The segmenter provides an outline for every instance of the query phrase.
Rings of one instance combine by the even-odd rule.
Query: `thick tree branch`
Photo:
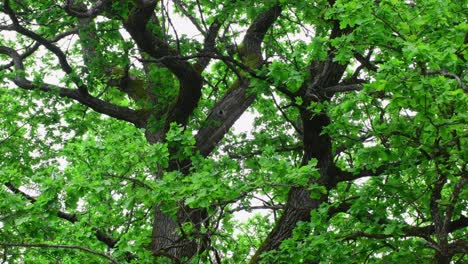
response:
[[[219,101],[215,105],[210,112],[206,120],[207,125],[199,130],[196,136],[197,142],[197,148],[203,156],[207,156],[212,152],[219,142],[229,130],[235,122],[253,102],[256,96],[255,94],[247,95],[247,89],[251,83],[248,79],[242,78],[236,81],[226,95]],[[274,6],[257,17],[248,29],[241,46],[245,46],[244,54],[248,56],[258,56],[255,65],[248,65],[246,66],[257,68],[262,65],[261,54],[261,45],[264,36],[279,16],[281,12],[281,6]]]
[[[202,53],[211,53],[215,51],[215,42],[222,24],[222,23],[219,19],[215,19],[215,20],[210,26],[207,33],[206,32],[204,43],[204,47],[202,51]],[[198,72],[202,72],[208,65],[210,61],[210,57],[200,57],[194,67]]]
[[[334,171],[335,167],[333,163],[331,138],[327,134],[322,132],[324,128],[331,123],[330,118],[324,113],[317,114],[312,112],[306,108],[300,108],[300,113],[303,126],[303,132],[304,153],[301,165],[307,165],[312,158],[317,160],[317,167],[320,172],[320,178],[311,177],[309,184],[318,184],[324,186],[327,190],[331,190],[337,184]],[[285,239],[291,237],[296,224],[301,221],[310,221],[310,211],[317,208],[324,202],[327,201],[328,194],[321,194],[316,198],[311,198],[310,191],[305,187],[295,187],[290,189],[285,209],[281,217],[262,244],[257,250],[251,259],[249,263],[260,263],[263,253],[277,249]],[[348,64],[341,64],[334,60],[335,50],[329,49],[327,59],[320,61],[312,61],[309,70],[309,75],[299,89],[299,94],[302,98],[304,105],[308,105],[313,101],[319,102],[329,100],[322,89],[326,87],[330,87],[338,85]],[[350,29],[341,29],[338,21],[333,21],[330,39],[336,38],[350,32]]]
[[[182,60],[166,59],[162,59],[161,63],[167,67],[178,79],[180,83],[179,93],[176,101],[167,112],[168,116],[165,129],[168,129],[170,122],[176,122],[180,124],[185,124],[195,108],[201,96],[202,83],[203,79],[190,63]],[[178,52],[170,47],[168,44],[153,34],[146,26],[153,13],[153,11],[157,4],[157,1],[146,1],[143,3],[136,4],[124,22],[124,26],[140,49],[156,59],[162,58],[166,56],[179,56]]]
[[[0,46],[0,54],[4,54],[9,56],[12,58],[15,68],[15,77],[12,81],[20,88],[27,90],[33,90],[38,89],[45,92],[58,94],[60,96],[72,99],[81,103],[86,106],[87,106],[100,113],[135,124],[138,127],[144,127],[144,118],[139,112],[125,107],[119,106],[113,104],[99,99],[88,94],[84,94],[79,91],[44,83],[42,84],[34,84],[25,78],[24,75],[25,69],[20,55],[13,49],[4,46]]]
[[[197,149],[203,156],[208,156],[238,118],[248,108],[255,98],[255,94],[247,95],[247,89],[250,83],[247,78],[241,78],[235,82],[229,91],[212,109],[207,119],[208,125],[199,130],[196,136],[197,142]],[[155,214],[153,232],[153,253],[157,255],[164,255],[176,259],[183,257],[191,258],[197,249],[196,244],[192,241],[182,236],[177,235],[176,231],[179,227],[180,223],[191,221],[198,228],[203,222],[205,211],[198,209],[188,210],[184,208],[180,208],[178,216],[179,222],[178,224],[156,207]],[[275,7],[262,14],[252,22],[252,26],[261,30],[255,34],[251,31],[250,36],[254,36],[263,35],[272,25],[280,13],[280,7]],[[252,47],[245,50],[245,55],[253,55],[257,60],[254,64],[247,65],[253,68],[261,66],[261,55],[255,53],[260,47]],[[200,245],[203,251],[207,242],[203,240]],[[259,27],[257,23],[268,23],[268,26]],[[260,46],[261,42],[252,42]],[[264,19],[266,15],[269,19]]]
[[[338,85],[337,85],[329,87],[323,89],[323,92],[328,93],[344,92],[351,91],[357,91],[362,90],[362,85],[360,84],[350,84],[348,85],[342,84]]]
[[[369,70],[375,72],[378,70],[378,67],[376,66],[371,62],[369,57],[365,57],[361,54],[357,52],[354,52],[354,55],[355,57],[361,64],[362,65]]]

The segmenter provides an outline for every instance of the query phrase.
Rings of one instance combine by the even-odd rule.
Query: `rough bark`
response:
[[[168,257],[177,262],[189,259],[199,251],[204,249],[204,241],[198,242],[182,237],[178,234],[179,225],[187,221],[191,221],[198,230],[206,217],[204,210],[198,209],[191,209],[181,205],[176,220],[166,215],[157,207],[154,214],[153,237],[151,248],[154,254]],[[200,129],[196,136],[197,142],[197,150],[205,157],[209,155],[235,122],[252,103],[255,99],[255,95],[248,95],[247,90],[250,83],[247,78],[240,77],[230,88],[228,93],[214,106],[207,118],[206,123],[209,125]],[[253,69],[258,68],[262,65],[261,48],[261,44],[266,33],[278,17],[281,11],[280,6],[274,6],[258,16],[251,24],[241,45],[245,47],[243,50],[243,59],[245,64]],[[197,84],[200,75],[195,71],[197,73],[189,72],[182,78],[187,78],[187,82],[191,85]],[[159,132],[153,133],[147,133],[147,138],[150,143],[155,143],[160,141],[164,133]],[[182,109],[186,118],[193,112],[194,106],[189,104],[189,106]],[[148,47],[140,46],[140,47],[154,57],[159,54],[154,53],[155,51]],[[181,88],[178,96],[186,99],[187,95],[181,96],[184,92],[182,80],[179,78],[181,82]],[[207,43],[212,42],[213,34],[207,34]],[[178,119],[174,119],[179,123],[185,124],[186,120]],[[201,66],[206,66],[207,61],[200,61]],[[215,24],[213,30],[217,32],[219,25]],[[170,69],[172,62],[167,61],[168,68]],[[168,170],[178,169],[179,166],[174,166]],[[133,34],[138,38],[138,33]],[[208,44],[206,48],[212,48]]]
[[[336,185],[336,174],[337,170],[332,159],[332,146],[330,136],[321,133],[325,127],[330,124],[330,120],[326,113],[315,114],[307,109],[300,109],[303,128],[303,142],[304,150],[303,154],[302,165],[308,164],[311,159],[318,159],[317,168],[319,169],[320,175],[318,179],[312,178],[309,180],[309,184],[318,184],[324,186],[328,191]],[[291,237],[294,229],[299,221],[310,221],[310,212],[318,207],[327,200],[328,194],[321,194],[318,199],[313,199],[307,187],[294,187],[289,191],[286,206],[280,219],[252,258],[250,263],[258,263],[261,259],[261,255],[265,252],[278,249],[282,241]],[[333,61],[333,52],[331,51],[328,57],[325,61],[315,61],[311,63],[310,72],[310,79],[304,83],[301,89],[302,95],[305,105],[309,105],[311,101],[315,101],[319,102],[328,100],[328,97],[324,93],[323,88],[334,86],[338,84],[344,73],[346,66]],[[333,38],[345,33],[346,31],[339,29],[336,22],[330,36]]]
[[[147,28],[147,24],[153,13],[153,11],[157,4],[157,1],[149,1],[149,3],[137,5],[133,8],[129,16],[124,22],[124,27],[130,34],[140,49],[148,54],[155,59],[160,59],[161,63],[171,71],[179,79],[179,92],[176,101],[166,112],[167,116],[165,129],[168,129],[170,123],[175,122],[179,124],[185,124],[196,107],[201,96],[202,82],[202,78],[200,74],[189,62],[172,58],[179,55],[177,51],[172,48],[163,40],[159,38]]]

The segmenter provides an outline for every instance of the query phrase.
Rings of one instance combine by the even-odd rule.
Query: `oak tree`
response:
[[[2,0],[0,7],[0,254],[5,263],[458,263],[467,262],[468,155],[467,36],[466,3],[459,0],[369,1],[347,0],[286,1],[150,0]],[[233,124],[245,122],[250,118],[254,120],[244,132],[233,129]]]

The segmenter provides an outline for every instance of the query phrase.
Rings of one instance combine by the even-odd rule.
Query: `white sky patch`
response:
[[[254,113],[247,111],[245,111],[239,118],[235,123],[233,126],[233,130],[235,134],[237,134],[246,133],[248,137],[250,136],[251,138],[251,133],[253,129],[255,119],[256,115]]]

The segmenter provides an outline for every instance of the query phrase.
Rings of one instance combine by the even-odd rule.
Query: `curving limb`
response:
[[[0,46],[0,53],[7,55],[13,60],[15,71],[15,77],[12,81],[20,88],[27,90],[31,90],[38,89],[45,92],[58,94],[59,96],[71,99],[91,108],[96,111],[118,119],[126,121],[134,124],[138,127],[142,127],[144,123],[143,117],[140,112],[132,109],[116,105],[92,96],[88,94],[84,94],[79,91],[45,83],[41,84],[34,84],[24,76],[25,69],[22,58],[18,52],[11,48],[3,46]]]

